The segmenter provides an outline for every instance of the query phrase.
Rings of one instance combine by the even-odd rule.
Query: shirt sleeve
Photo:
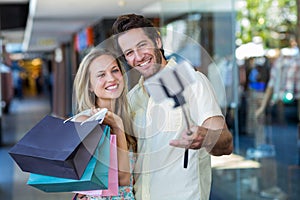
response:
[[[196,72],[197,81],[193,84],[189,88],[187,91],[188,98],[188,102],[191,118],[197,125],[202,125],[205,120],[211,117],[216,116],[223,116],[214,91],[212,86],[211,84],[205,75],[200,72]],[[223,83],[218,83],[221,84]]]

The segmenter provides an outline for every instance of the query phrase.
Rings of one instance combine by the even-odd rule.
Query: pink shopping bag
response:
[[[108,178],[108,189],[104,190],[99,190],[79,191],[74,191],[74,193],[78,193],[86,195],[97,196],[118,196],[118,189],[119,185],[118,180],[118,169],[117,150],[116,139],[116,135],[110,135],[110,164]]]

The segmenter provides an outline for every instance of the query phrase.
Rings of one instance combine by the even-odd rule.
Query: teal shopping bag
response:
[[[45,192],[71,192],[75,190],[78,191],[108,189],[108,178],[110,158],[110,129],[107,125],[104,130],[105,137],[102,137],[104,141],[100,141],[98,146],[94,154],[88,164],[82,176],[79,180],[75,179],[70,179],[31,173],[28,180],[27,184]]]

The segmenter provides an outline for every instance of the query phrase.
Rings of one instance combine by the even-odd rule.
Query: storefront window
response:
[[[259,111],[266,95],[270,79],[276,85],[279,76],[286,73],[291,83],[282,83],[290,84],[294,91],[300,76],[297,72],[299,59],[299,52],[295,55],[282,55],[280,62],[285,62],[287,57],[295,60],[289,62],[289,66],[295,66],[294,75],[289,68],[283,73],[275,72],[276,64],[280,64],[271,51],[267,52],[261,45],[261,38],[255,36],[250,50],[248,46],[237,49],[236,43],[237,23],[236,18],[238,0],[227,0],[223,1],[211,0],[196,1],[192,0],[184,1],[171,1],[164,0],[160,1],[162,35],[167,57],[174,57],[177,61],[186,60],[197,70],[205,74],[211,82],[216,92],[218,100],[230,129],[234,137],[234,152],[231,156],[212,157],[213,181],[211,199],[262,199],[266,198],[279,199],[295,199],[300,193],[298,187],[300,178],[299,155],[298,110],[296,93],[286,91],[279,101],[272,100],[268,101],[263,111]],[[243,53],[250,59],[240,59]]]

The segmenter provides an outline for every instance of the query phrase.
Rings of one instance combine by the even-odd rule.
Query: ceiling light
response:
[[[126,1],[124,0],[119,0],[118,2],[118,6],[122,7],[126,5]]]

